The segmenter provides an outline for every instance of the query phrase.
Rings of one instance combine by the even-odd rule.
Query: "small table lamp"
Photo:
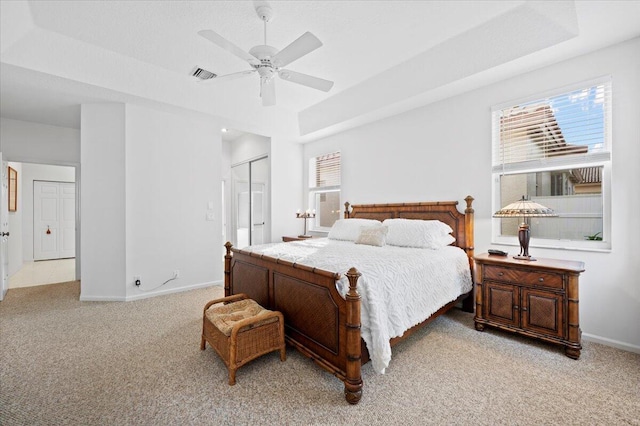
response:
[[[535,258],[531,257],[528,250],[530,238],[530,232],[529,225],[525,220],[530,217],[551,217],[558,216],[553,210],[542,205],[526,199],[522,195],[522,199],[506,206],[494,213],[493,217],[500,218],[523,217],[522,222],[519,226],[518,235],[520,246],[520,254],[512,258],[523,260],[535,261]]]
[[[300,213],[300,211],[296,212],[296,217],[304,219],[304,231],[303,235],[299,235],[298,238],[309,238],[313,237],[311,235],[307,235],[307,219],[316,217],[315,210],[311,211],[307,210],[306,212]]]

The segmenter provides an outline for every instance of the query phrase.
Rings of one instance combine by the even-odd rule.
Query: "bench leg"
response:
[[[201,336],[201,341],[200,348],[201,350],[205,350],[206,346],[206,341],[204,335]]]
[[[229,385],[235,385],[236,383],[236,369],[234,368],[229,367]]]

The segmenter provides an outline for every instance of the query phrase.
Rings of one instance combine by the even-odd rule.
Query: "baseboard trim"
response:
[[[122,302],[127,301],[125,297],[103,296],[85,296],[81,294],[79,299],[80,301],[95,302]]]
[[[220,287],[224,284],[222,280],[218,280],[216,281],[201,283],[183,287],[166,289],[122,297],[104,296],[85,296],[81,295],[79,300],[82,301],[111,302],[115,301],[120,302],[125,302],[144,299],[159,296],[183,292],[198,289],[217,286]]]
[[[223,280],[217,280],[217,281],[201,283],[183,287],[155,291],[133,295],[128,295],[125,299],[125,301],[132,301],[137,300],[144,299],[157,296],[178,293],[186,291],[204,288],[216,286],[223,286]]]
[[[631,352],[640,354],[640,346],[635,345],[626,343],[611,339],[605,338],[600,336],[592,335],[587,333],[583,333],[582,336],[583,340],[601,344]]]

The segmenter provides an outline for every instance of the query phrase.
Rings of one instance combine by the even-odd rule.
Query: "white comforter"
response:
[[[391,359],[390,338],[401,336],[406,330],[428,318],[444,305],[471,290],[472,286],[468,259],[464,251],[456,247],[448,246],[438,250],[408,248],[392,246],[376,247],[322,238],[286,243],[268,244],[244,248],[245,250],[259,252],[272,257],[279,258],[343,274],[336,286],[344,298],[349,286],[345,273],[353,266],[363,275],[358,281],[358,289],[362,302],[361,306],[362,336],[367,346],[374,370],[383,374]]]

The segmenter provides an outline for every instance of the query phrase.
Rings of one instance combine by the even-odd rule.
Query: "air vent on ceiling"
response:
[[[204,69],[197,67],[196,67],[192,74],[192,76],[196,77],[202,80],[206,80],[211,79],[217,77],[217,74],[214,73]]]

